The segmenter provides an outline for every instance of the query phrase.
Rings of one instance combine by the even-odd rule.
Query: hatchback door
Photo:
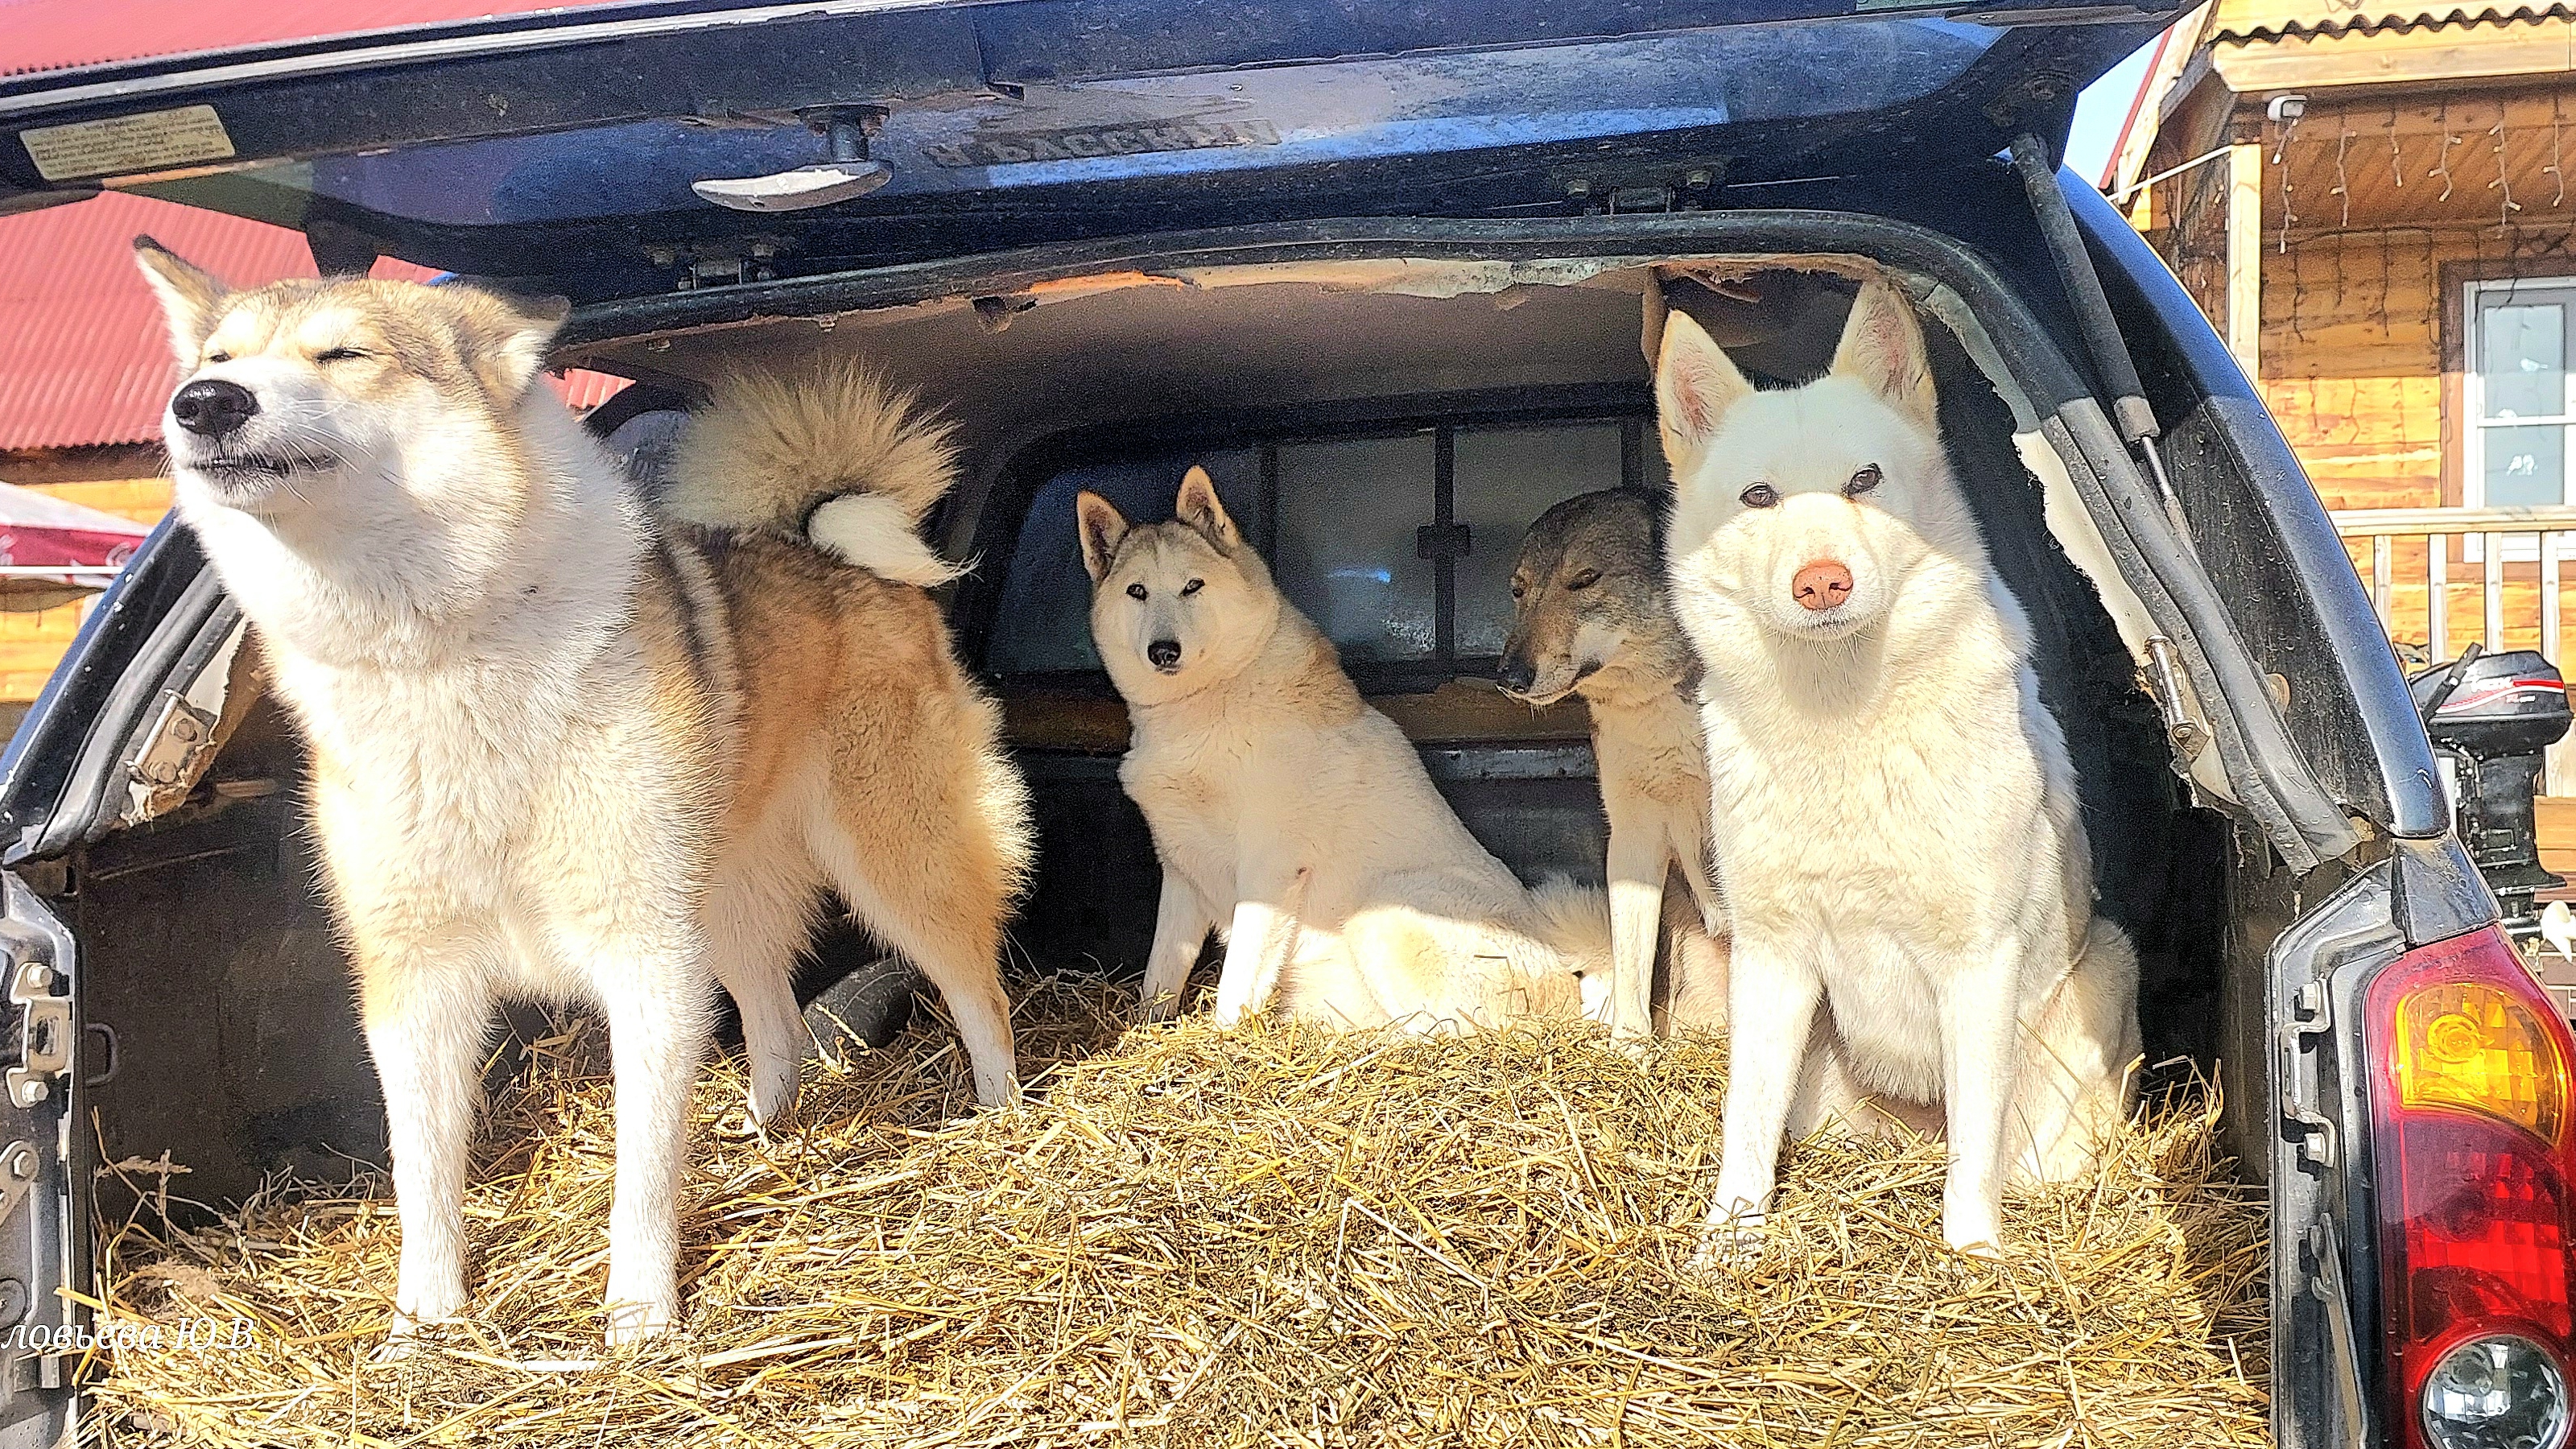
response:
[[[752,278],[811,274],[1098,235],[1331,216],[1406,214],[1510,216],[1691,207],[1728,188],[1863,172],[1914,172],[1991,157],[2020,132],[2061,141],[2078,90],[2182,8],[2178,0],[1931,0],[1568,0],[1198,6],[1162,0],[1012,0],[983,4],[832,0],[770,5],[660,0],[574,9],[22,76],[0,81],[0,209],[32,207],[114,186],[304,229],[325,268],[362,266],[380,254],[595,301]]]

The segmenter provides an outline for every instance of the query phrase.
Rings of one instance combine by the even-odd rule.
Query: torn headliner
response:
[[[1873,259],[1846,253],[1762,253],[1509,260],[1386,257],[1108,271],[1051,279],[1002,296],[952,295],[855,312],[760,319],[622,341],[584,354],[593,364],[704,380],[741,365],[791,369],[858,351],[957,421],[968,479],[944,539],[952,554],[966,549],[994,476],[1022,448],[1048,434],[1134,422],[1373,400],[1646,382],[1672,296],[1750,371],[1786,379],[1813,370],[1838,338],[1849,290],[1890,273]],[[1978,319],[1953,291],[1918,278],[1896,276],[1926,313],[1956,334],[2008,406],[2028,451],[2040,419]],[[2143,650],[2143,607],[2111,566],[2098,534],[2065,497],[2053,499],[2052,526],[2108,601],[2134,654]]]
[[[634,338],[581,350],[580,361],[628,375],[706,380],[738,365],[789,368],[858,351],[957,419],[974,478],[1039,434],[1147,418],[1361,400],[1644,381],[1650,348],[1663,310],[1653,279],[1686,276],[1717,284],[1707,306],[1692,307],[1717,340],[1759,371],[1772,344],[1788,356],[1811,350],[1817,317],[1806,296],[1768,306],[1741,283],[1767,271],[1861,277],[1876,273],[1875,264],[1852,256],[1765,254],[1684,259],[1617,257],[1523,261],[1384,258],[1118,271],[1055,279],[1003,296],[951,295],[892,306],[806,317],[768,317]]]

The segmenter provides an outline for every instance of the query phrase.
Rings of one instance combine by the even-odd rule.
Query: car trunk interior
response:
[[[1859,270],[1851,258],[1702,260],[1681,268],[1634,256],[1596,263],[1340,261],[1085,276],[1009,293],[698,328],[582,345],[572,361],[641,380],[597,419],[648,482],[666,461],[672,414],[722,370],[862,359],[917,390],[957,424],[966,480],[933,523],[943,547],[978,564],[951,599],[960,652],[1005,702],[1011,740],[1039,798],[1041,870],[1014,931],[1015,955],[1041,967],[1140,968],[1154,919],[1158,872],[1145,828],[1114,777],[1126,721],[1088,645],[1086,591],[1069,512],[1075,486],[1106,490],[1134,517],[1167,517],[1180,471],[1204,459],[1291,595],[1333,634],[1362,689],[1421,745],[1435,779],[1474,832],[1518,871],[1602,878],[1603,822],[1579,705],[1530,711],[1491,688],[1511,557],[1527,524],[1554,500],[1596,488],[1664,485],[1641,328],[1669,305],[1698,316],[1759,380],[1800,381],[1828,362]],[[347,974],[313,878],[293,732],[258,692],[245,650],[212,766],[182,804],[85,847],[74,866],[89,1018],[117,1033],[115,1075],[89,1091],[104,1162],[170,1157],[193,1170],[171,1190],[210,1204],[240,1197],[275,1172],[330,1179],[383,1156],[381,1109],[354,1020]],[[1960,334],[1928,325],[1947,444],[2000,571],[2033,618],[2040,685],[2074,753],[2105,912],[2140,945],[2147,1060],[2218,1066],[2228,958],[2230,826],[2177,778],[2159,713],[2100,591],[2051,531],[2029,431]],[[819,941],[808,993],[876,956],[838,932]]]

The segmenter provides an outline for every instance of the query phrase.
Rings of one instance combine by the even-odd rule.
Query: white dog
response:
[[[1211,928],[1228,928],[1213,1020],[1228,1027],[1278,997],[1289,1015],[1337,1027],[1471,1028],[1518,1016],[1579,1014],[1589,976],[1595,998],[1606,988],[1609,919],[1601,893],[1552,888],[1533,893],[1473,838],[1433,787],[1410,740],[1359,696],[1327,639],[1286,600],[1226,512],[1207,473],[1194,467],[1180,486],[1174,522],[1133,526],[1108,500],[1086,492],[1077,499],[1082,550],[1095,585],[1091,624],[1104,663],[1130,709],[1133,737],[1120,780],[1146,816],[1163,869],[1161,902],[1143,989],[1153,1015],[1170,1013]]]
[[[1942,1233],[1953,1248],[1995,1250],[2007,1157],[2024,1177],[2062,1177],[2087,1165],[2100,1138],[2126,1115],[2128,1066],[2138,1052],[2134,952],[2114,925],[2094,919],[2091,864],[2063,734],[2040,700],[2023,611],[1997,576],[1943,450],[1924,340],[1909,305],[1883,281],[1859,294],[1827,376],[1795,389],[1760,394],[1688,316],[1669,318],[1657,370],[1658,415],[1678,494],[1667,550],[1673,609],[1701,657],[1715,855],[1733,920],[1731,1075],[1712,1224],[1759,1227],[1794,1101],[1843,1096],[1814,1078],[1839,1072],[1855,1090],[1946,1109],[1950,1155]],[[1818,1006],[1829,1008],[1838,1050],[1808,1051]]]

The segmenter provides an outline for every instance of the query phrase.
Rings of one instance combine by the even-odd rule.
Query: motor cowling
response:
[[[2546,749],[2568,733],[2571,716],[2561,672],[2535,651],[2486,653],[2473,644],[2459,659],[2430,668],[2410,679],[2410,691],[2432,743],[2459,837],[2500,902],[2508,929],[2521,936],[2537,931],[2535,893],[2565,885],[2565,880],[2541,867],[2535,809]]]

